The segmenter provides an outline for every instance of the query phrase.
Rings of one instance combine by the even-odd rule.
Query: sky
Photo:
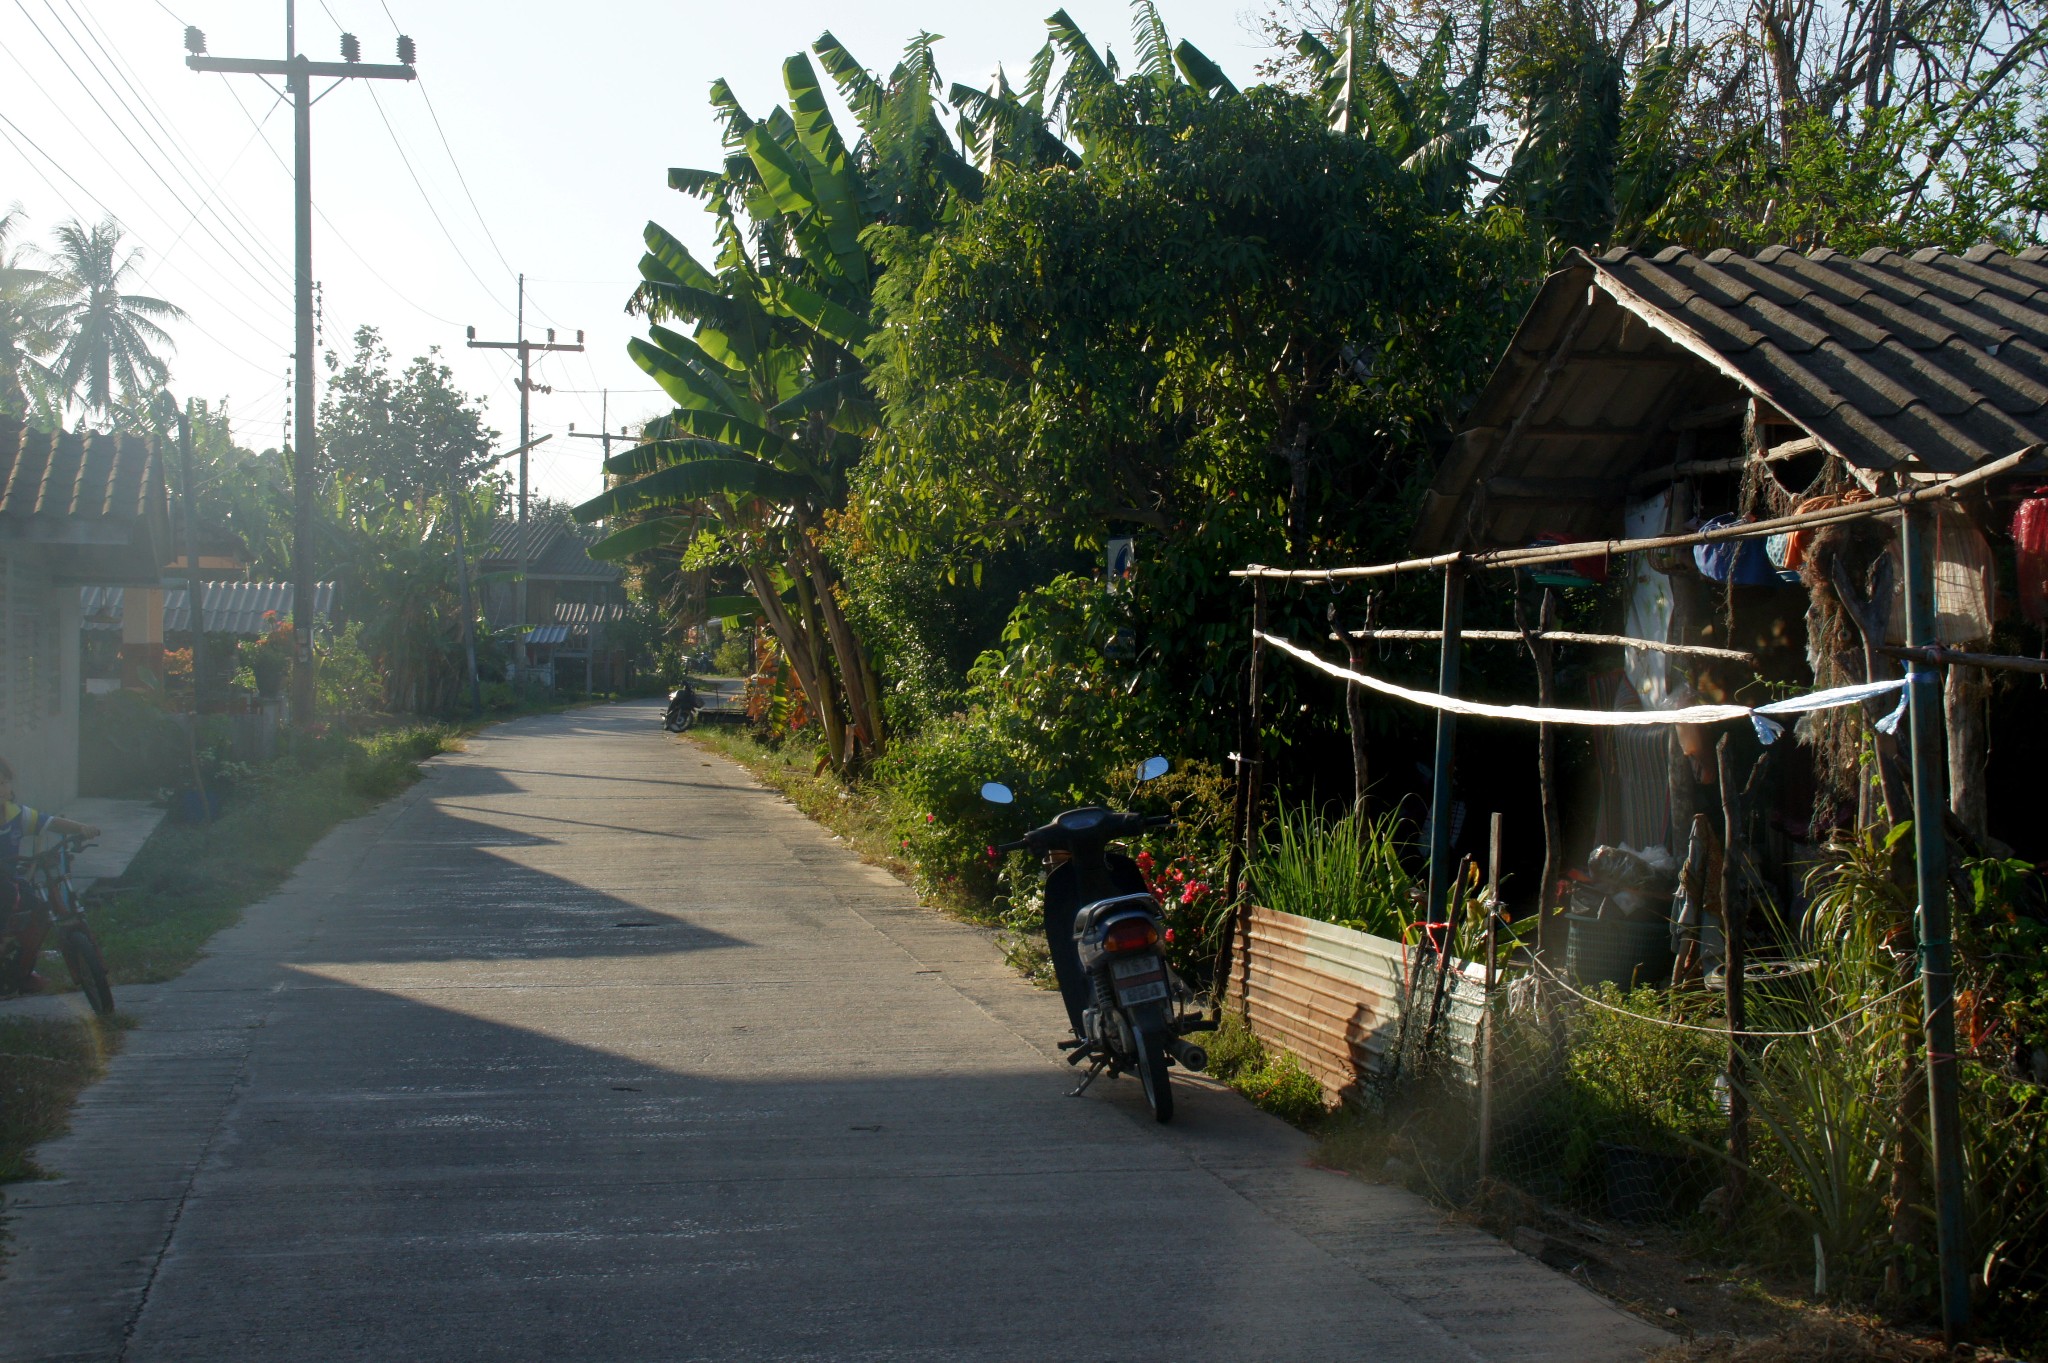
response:
[[[1044,40],[1044,17],[1060,0],[1015,4],[656,0],[298,0],[298,47],[317,60],[339,60],[339,33],[358,35],[366,62],[392,62],[399,31],[417,41],[419,83],[348,80],[313,107],[314,276],[322,285],[321,348],[349,354],[358,325],[379,327],[397,365],[438,345],[462,389],[485,399],[505,449],[517,441],[516,361],[508,352],[466,349],[466,326],[488,341],[515,336],[516,275],[525,272],[527,335],[585,333],[584,353],[551,355],[536,365],[532,432],[555,437],[533,453],[534,493],[578,502],[600,491],[601,442],[568,435],[634,425],[667,406],[624,350],[636,321],[623,313],[651,218],[708,256],[709,224],[699,205],[665,187],[669,166],[716,167],[721,154],[705,91],[721,75],[758,118],[781,100],[780,63],[828,28],[870,68],[885,72],[919,30],[934,30],[944,80],[982,86],[1001,63],[1018,75]],[[211,56],[281,58],[286,0],[0,0],[0,211],[19,204],[25,240],[41,244],[60,221],[114,217],[141,253],[137,290],[183,306],[190,319],[174,324],[173,392],[229,404],[239,441],[260,449],[282,443],[292,340],[291,109],[257,76],[192,73],[183,66],[183,26],[201,27]],[[1193,42],[1244,85],[1261,54],[1249,21],[1261,0],[1160,0],[1172,36]],[[1124,0],[1066,0],[1066,9],[1097,43],[1128,57],[1132,15]]]

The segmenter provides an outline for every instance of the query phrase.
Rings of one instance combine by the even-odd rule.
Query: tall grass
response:
[[[1283,803],[1273,828],[1262,837],[1260,855],[1251,869],[1250,886],[1254,900],[1273,910],[1349,927],[1399,941],[1413,915],[1410,877],[1403,865],[1402,856],[1411,850],[1405,823],[1392,811],[1371,820],[1354,813],[1331,819],[1307,803],[1289,806]]]

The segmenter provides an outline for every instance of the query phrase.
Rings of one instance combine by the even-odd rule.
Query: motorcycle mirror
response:
[[[990,803],[1007,805],[1014,802],[1014,795],[1008,787],[1000,783],[990,782],[984,784],[980,790],[981,798]]]
[[[1166,774],[1171,766],[1165,757],[1156,755],[1142,762],[1138,769],[1138,779],[1142,782],[1156,779]]]

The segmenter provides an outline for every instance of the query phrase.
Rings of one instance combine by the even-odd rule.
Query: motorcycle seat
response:
[[[1074,923],[1074,932],[1077,940],[1087,937],[1108,920],[1128,911],[1139,911],[1156,916],[1159,910],[1158,903],[1150,893],[1141,892],[1114,896],[1094,901],[1082,907],[1077,914]]]

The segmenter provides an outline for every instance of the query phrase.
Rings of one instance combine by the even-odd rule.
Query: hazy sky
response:
[[[399,362],[438,344],[466,390],[484,395],[508,447],[518,426],[514,363],[505,353],[464,350],[464,326],[491,340],[513,336],[516,271],[528,273],[528,333],[586,331],[587,353],[550,356],[536,372],[555,392],[534,396],[534,433],[564,432],[535,453],[536,491],[579,500],[597,491],[598,442],[566,438],[567,425],[595,431],[607,386],[612,430],[662,409],[661,398],[623,352],[634,322],[622,313],[650,217],[698,247],[709,238],[699,205],[665,188],[668,166],[716,166],[720,151],[704,92],[723,75],[757,117],[781,100],[780,61],[829,28],[871,69],[886,71],[917,30],[937,31],[944,79],[981,85],[1000,62],[1020,73],[1044,39],[1043,18],[1060,0],[995,5],[906,0],[870,3],[493,0],[299,0],[299,47],[317,59],[338,60],[338,32],[357,33],[367,62],[391,62],[398,31],[416,38],[421,82],[346,82],[313,108],[314,273],[324,286],[323,345],[346,353],[357,325],[377,324]],[[242,441],[260,447],[280,443],[292,333],[291,111],[256,77],[194,74],[183,67],[182,26],[199,25],[214,56],[282,56],[284,0],[0,0],[0,209],[19,203],[31,242],[68,217],[116,216],[142,251],[142,288],[187,308],[173,359],[175,392],[230,402]],[[1260,0],[1160,0],[1173,36],[1195,42],[1242,84],[1259,56],[1244,17]],[[1121,0],[1066,0],[1066,8],[1099,44],[1129,54],[1130,10]]]

